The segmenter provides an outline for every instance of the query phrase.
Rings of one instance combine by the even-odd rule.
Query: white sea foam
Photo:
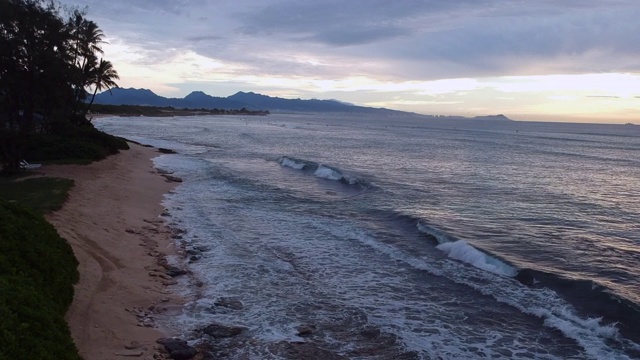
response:
[[[314,173],[315,176],[326,179],[338,181],[343,179],[343,175],[339,172],[323,165],[319,165],[317,169]]]
[[[343,176],[342,180],[346,182],[346,183],[350,185],[354,185],[358,183],[359,179],[353,176],[347,175],[342,174],[344,175]]]
[[[437,245],[437,248],[447,253],[449,257],[458,260],[468,263],[476,267],[493,273],[512,277],[516,275],[516,269],[478,250],[462,240],[459,240],[454,242],[448,242]]]
[[[280,160],[281,165],[292,168],[293,169],[300,170],[304,168],[306,164],[302,162],[298,162],[290,158],[286,157],[282,157]]]
[[[559,330],[566,336],[576,341],[584,350],[587,355],[594,359],[617,359],[626,360],[630,358],[610,347],[608,343],[613,340],[628,343],[618,335],[618,331],[614,324],[603,324],[599,318],[585,318],[576,314],[572,306],[562,299],[554,291],[547,289],[532,289],[518,283],[514,283],[512,279],[504,277],[496,277],[487,272],[481,273],[469,274],[458,266],[452,263],[442,263],[446,276],[459,283],[464,284],[494,298],[500,302],[508,304],[525,313],[533,315],[543,319],[545,326]]]
[[[431,226],[420,223],[416,227],[422,232],[435,237],[439,244],[435,247],[448,254],[449,257],[472,265],[477,268],[501,275],[512,277],[517,274],[517,270],[513,267],[477,249],[469,244],[465,241],[456,239],[448,235],[442,231]]]

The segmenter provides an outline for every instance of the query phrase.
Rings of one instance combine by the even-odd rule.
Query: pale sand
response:
[[[172,294],[162,282],[169,279],[157,264],[158,252],[167,254],[176,253],[169,231],[158,217],[163,210],[161,203],[163,195],[174,187],[176,183],[169,183],[154,170],[151,159],[159,154],[156,149],[131,144],[131,149],[89,165],[54,165],[42,167],[39,171],[46,175],[75,179],[75,185],[62,209],[46,217],[71,245],[79,263],[80,281],[75,287],[74,299],[67,316],[73,338],[83,358],[89,360],[114,359],[128,353],[144,352],[142,358],[152,358],[156,338],[168,336],[157,328],[140,326],[140,320],[135,313],[157,303],[161,308],[180,303],[180,297]],[[133,351],[124,348],[134,341],[141,344]]]

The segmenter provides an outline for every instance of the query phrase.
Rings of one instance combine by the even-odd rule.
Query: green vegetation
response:
[[[0,0],[0,161],[3,173],[10,176],[0,179],[0,360],[33,359],[80,359],[64,316],[73,298],[73,284],[78,281],[77,262],[69,245],[41,215],[61,207],[74,181],[53,178],[19,179],[21,160],[57,162],[91,162],[128,148],[126,141],[98,131],[86,117],[97,91],[115,87],[118,76],[111,63],[101,58],[104,35],[95,23],[86,19],[84,12],[72,9],[63,16],[61,6],[51,0]]]
[[[0,360],[31,359],[80,359],[70,334],[64,315],[73,298],[73,284],[78,281],[77,262],[68,243],[58,235],[55,229],[40,216],[23,206],[0,200],[0,319]]]
[[[22,180],[18,180],[7,178],[0,179],[0,198],[10,202],[14,202],[28,207],[34,210],[36,213],[43,214],[60,209],[67,198],[68,192],[74,184],[73,180],[60,178],[40,177],[38,178],[31,178]]]
[[[64,316],[73,298],[73,285],[78,281],[77,262],[69,245],[41,215],[60,208],[66,199],[69,190],[73,185],[73,180],[56,178],[22,178],[24,174],[20,174],[10,177],[0,178],[0,320],[0,360],[11,359],[80,359],[72,339]]]
[[[20,171],[20,161],[25,158],[29,160],[48,160],[73,158],[88,161],[99,159],[120,149],[123,145],[111,146],[116,140],[104,140],[109,135],[99,136],[86,117],[97,91],[113,88],[119,76],[110,62],[101,58],[102,54],[103,33],[94,22],[85,19],[83,11],[73,10],[63,16],[60,6],[53,1],[43,0],[0,0],[0,86],[0,158],[5,173],[15,173]],[[88,104],[90,93],[94,93]]]
[[[228,110],[215,108],[213,109],[199,108],[201,109],[185,108],[180,109],[169,106],[162,107],[156,106],[130,105],[121,105],[93,104],[92,111],[99,114],[105,114],[123,116],[153,116],[157,117],[172,116],[214,115],[268,115],[270,111],[261,110],[253,111],[245,108]]]
[[[24,157],[28,162],[61,163],[80,163],[85,164],[94,161],[102,159],[109,155],[115,154],[122,150],[126,150],[130,148],[125,139],[113,136],[102,132],[90,126],[78,127],[69,126],[66,130],[53,132],[49,134],[34,134],[25,146]]]

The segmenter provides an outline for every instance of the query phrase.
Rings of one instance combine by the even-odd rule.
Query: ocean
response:
[[[219,116],[156,118],[100,118],[95,126],[111,134],[179,152],[154,158],[155,166],[185,180],[165,200],[170,225],[185,231],[178,243],[189,255],[171,260],[189,268],[194,276],[180,285],[188,301],[181,315],[165,318],[165,326],[196,342],[202,336],[196,331],[213,322],[247,328],[240,337],[210,339],[215,356],[232,359],[345,358],[360,359],[640,359],[640,126],[459,120],[413,117],[378,117],[370,115],[274,114],[267,116]]]

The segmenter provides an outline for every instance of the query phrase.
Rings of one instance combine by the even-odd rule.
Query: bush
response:
[[[69,126],[57,125],[54,131],[50,134],[37,134],[32,137],[27,145],[25,152],[25,158],[29,161],[87,163],[103,159],[109,155],[115,154],[122,150],[127,150],[129,147],[125,139],[113,136],[100,131],[90,125],[82,126]]]
[[[74,256],[71,247],[43,217],[22,206],[0,200],[0,320],[0,359],[80,359],[72,339],[64,316],[73,298],[73,284],[78,281],[77,261]]]

